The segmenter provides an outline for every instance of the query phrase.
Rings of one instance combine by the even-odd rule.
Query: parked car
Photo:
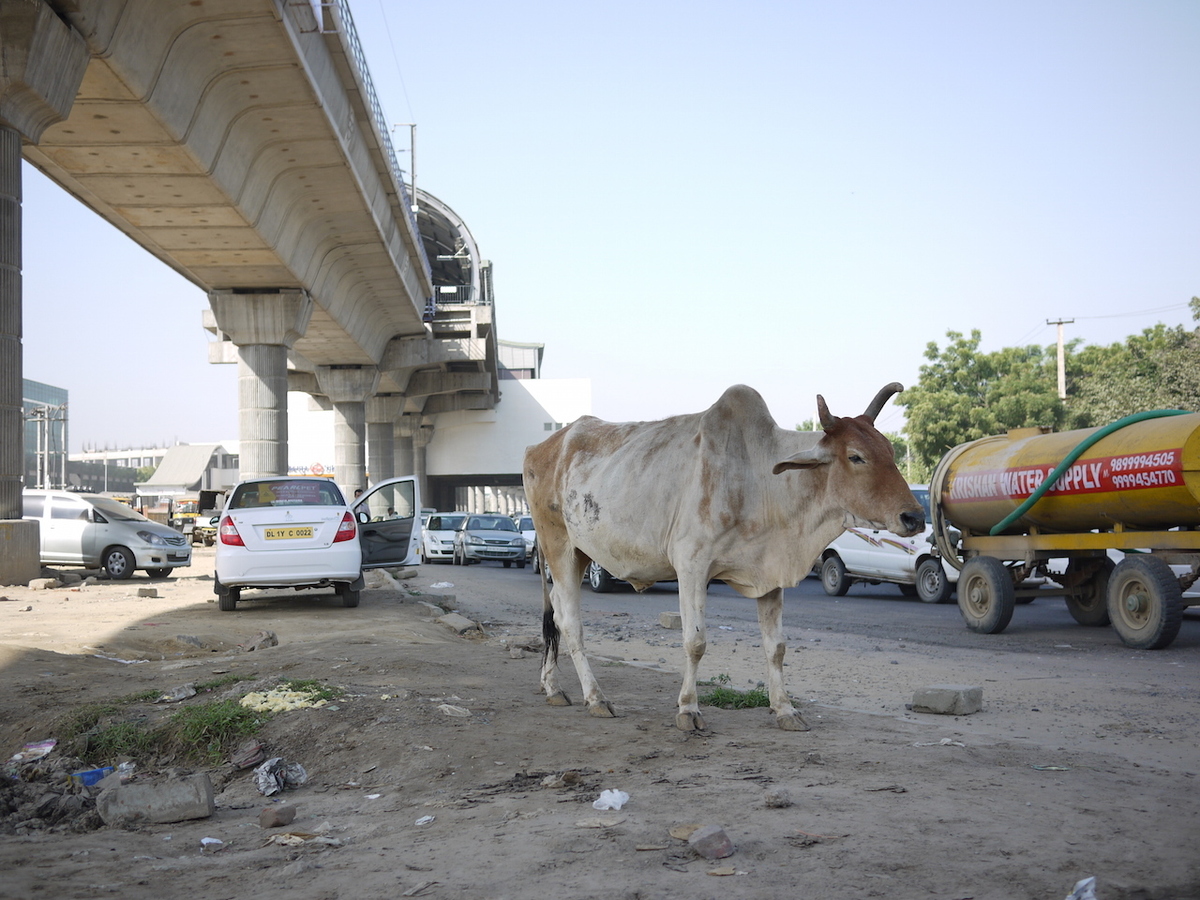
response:
[[[454,538],[456,530],[466,517],[466,513],[452,513],[436,512],[429,515],[424,524],[422,536],[421,563],[428,563],[437,561],[452,562],[454,554]]]
[[[214,588],[222,611],[233,611],[245,588],[334,588],[346,608],[358,606],[363,582],[362,569],[415,563],[419,556],[420,526],[417,489],[414,477],[388,480],[372,488],[349,506],[337,485],[322,477],[267,477],[243,481],[234,487],[220,516],[215,558],[216,578]]]
[[[534,550],[536,543],[536,531],[531,515],[514,516],[518,531],[520,531],[525,540],[526,550],[526,559],[531,560],[533,556]]]
[[[825,592],[833,596],[843,596],[852,584],[862,582],[873,584],[896,583],[905,594],[915,594],[923,603],[947,603],[953,594],[959,572],[935,554],[930,538],[932,534],[929,504],[929,491],[927,485],[910,485],[913,494],[925,509],[926,527],[923,533],[907,538],[879,529],[850,528],[829,545],[818,560],[819,572]]]
[[[173,568],[191,565],[191,546],[187,537],[166,525],[151,520],[116,500],[96,495],[57,490],[30,489],[23,491],[23,518],[39,521],[41,564],[102,568],[111,579],[129,579],[136,570],[144,570],[152,578],[165,577]]]
[[[526,564],[526,547],[525,540],[511,517],[497,514],[468,514],[455,533],[453,549],[453,561],[455,565],[465,565],[483,560],[500,560],[507,569],[515,562],[518,568],[524,568]]]

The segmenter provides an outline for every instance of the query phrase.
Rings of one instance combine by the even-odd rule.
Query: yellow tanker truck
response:
[[[1007,628],[1019,599],[1061,594],[1074,618],[1083,625],[1112,625],[1124,643],[1138,649],[1161,649],[1176,639],[1188,601],[1183,594],[1200,575],[1200,413],[1163,410],[1134,415],[1102,428],[1056,433],[1026,428],[960,445],[942,457],[931,480],[930,491],[934,538],[940,554],[960,571],[957,587],[959,607],[969,630],[993,635]],[[1059,587],[1024,588],[1021,584],[1036,574],[1050,577]],[[1051,560],[1065,560],[1065,571],[1050,570]],[[1123,551],[1123,560],[1113,563],[1109,551]]]

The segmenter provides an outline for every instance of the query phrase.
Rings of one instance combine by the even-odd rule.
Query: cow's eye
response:
[[[857,454],[851,454],[849,457],[850,462],[857,465],[864,464],[866,463],[866,460]]]

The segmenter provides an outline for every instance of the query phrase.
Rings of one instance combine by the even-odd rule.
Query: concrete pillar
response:
[[[394,472],[399,476],[411,475],[413,471],[413,460],[414,452],[411,428],[400,420],[393,426],[394,456]]]
[[[21,251],[21,140],[36,144],[47,127],[68,117],[90,56],[84,40],[40,0],[19,3],[0,2],[0,584],[22,584],[40,575],[38,523],[23,521],[21,496],[24,461]]]
[[[317,366],[315,374],[322,393],[329,398],[334,410],[334,463],[336,480],[349,500],[353,498],[355,489],[367,487],[366,468],[366,400],[375,394],[380,378],[379,370],[375,366],[341,365],[337,366]]]
[[[407,471],[397,472],[395,468],[395,454],[394,431],[395,423],[401,412],[405,398],[403,394],[392,393],[374,395],[366,401],[365,412],[367,431],[368,471],[371,483],[377,483],[401,475],[409,475]]]
[[[288,470],[287,372],[287,352],[307,328],[314,305],[306,291],[294,289],[272,292],[237,292],[233,290],[210,291],[208,298],[218,329],[237,347],[239,362],[238,394],[239,412],[240,478],[248,478],[286,474]]]
[[[414,430],[412,439],[413,445],[413,474],[416,478],[422,499],[429,495],[427,473],[427,459],[426,448],[433,435],[433,428],[429,426],[422,426]]]

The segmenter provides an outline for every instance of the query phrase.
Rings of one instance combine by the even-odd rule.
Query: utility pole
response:
[[[1064,324],[1074,323],[1074,319],[1061,319],[1055,320],[1047,320],[1047,324],[1057,325],[1057,377],[1058,397],[1063,401],[1067,400],[1065,373]]]

